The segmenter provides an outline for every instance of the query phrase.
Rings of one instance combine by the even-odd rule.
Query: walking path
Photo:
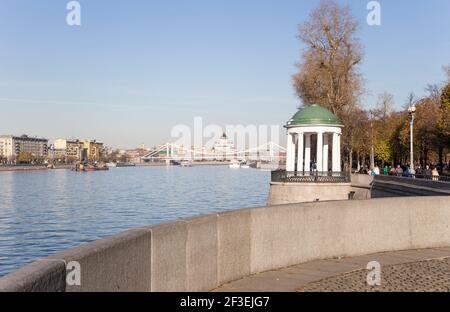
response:
[[[213,291],[222,292],[272,292],[277,291],[290,292],[329,291],[450,291],[450,247],[437,248],[380,253],[349,258],[311,261],[303,264],[250,276],[224,285]],[[365,269],[370,261],[378,261],[381,266],[381,286],[369,286],[366,281],[369,270]]]

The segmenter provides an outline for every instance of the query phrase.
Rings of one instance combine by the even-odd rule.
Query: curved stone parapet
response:
[[[410,197],[365,200],[308,203],[247,209],[209,215],[158,225],[140,228],[87,244],[35,262],[0,279],[0,291],[206,291],[248,275],[319,259],[361,255],[387,251],[450,246],[450,197]],[[66,282],[66,265],[72,261],[77,261],[81,267],[81,286],[69,286]]]

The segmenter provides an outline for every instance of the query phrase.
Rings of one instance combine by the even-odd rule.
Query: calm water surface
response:
[[[231,169],[226,166],[199,166],[190,168],[172,167],[152,167],[114,168],[107,172],[80,173],[63,170],[24,173],[0,172],[0,276],[1,276],[39,258],[47,256],[59,251],[117,233],[130,228],[213,212],[265,205],[268,196],[270,173],[253,169]]]

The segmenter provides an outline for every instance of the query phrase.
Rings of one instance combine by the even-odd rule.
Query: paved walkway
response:
[[[438,248],[381,253],[350,258],[313,261],[295,266],[253,275],[224,285],[213,291],[226,292],[233,292],[237,291],[248,292],[265,292],[282,291],[286,292],[333,291],[450,291],[450,247]],[[367,264],[372,261],[378,261],[381,266],[381,286],[368,286],[366,280],[368,273]]]

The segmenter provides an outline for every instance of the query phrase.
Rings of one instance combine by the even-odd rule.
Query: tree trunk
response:
[[[438,149],[439,159],[439,163],[442,164],[443,162],[443,146],[439,146]]]
[[[361,167],[360,166],[360,152],[358,151],[356,152],[357,162],[357,169],[358,173]]]
[[[350,168],[348,168],[350,175],[352,172],[352,161],[353,153],[353,149],[350,148],[349,153],[349,158],[348,162],[349,166],[348,167]]]

